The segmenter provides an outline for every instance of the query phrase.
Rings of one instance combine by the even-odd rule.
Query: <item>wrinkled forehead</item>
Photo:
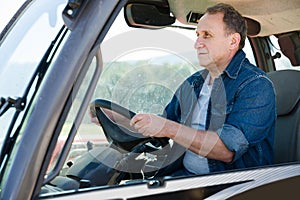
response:
[[[197,31],[213,31],[211,32],[225,31],[226,26],[223,20],[224,14],[220,12],[212,14],[208,13],[204,14],[199,20],[198,24],[197,25]]]

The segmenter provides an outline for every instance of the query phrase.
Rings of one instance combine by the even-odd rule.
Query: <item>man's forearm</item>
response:
[[[166,132],[166,136],[172,139],[179,144],[189,149],[195,153],[208,158],[213,159],[219,160],[225,162],[231,162],[234,156],[234,152],[228,150],[227,148],[219,137],[216,132],[210,131],[203,131],[194,129],[180,124],[175,122],[169,121],[166,125],[168,130]]]

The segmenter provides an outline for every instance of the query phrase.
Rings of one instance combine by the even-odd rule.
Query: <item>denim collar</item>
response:
[[[246,56],[243,50],[239,50],[234,56],[230,63],[229,64],[226,68],[223,73],[225,72],[229,78],[234,79],[236,79],[242,66],[242,64]]]

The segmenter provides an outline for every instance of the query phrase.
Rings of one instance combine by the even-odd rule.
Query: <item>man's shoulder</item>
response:
[[[272,82],[269,78],[266,72],[265,72],[261,69],[258,67],[254,65],[249,62],[250,63],[245,63],[241,69],[237,78],[237,82],[239,82],[239,89],[247,87],[245,86],[254,87],[259,87],[262,89],[256,91],[267,92],[267,90],[273,92],[273,86]]]
[[[249,61],[246,57],[239,72],[239,77],[252,78],[268,77],[267,76],[267,74],[261,69],[255,65],[249,62]]]

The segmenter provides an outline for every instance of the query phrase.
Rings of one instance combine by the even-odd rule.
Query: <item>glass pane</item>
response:
[[[270,35],[271,44],[271,48],[272,56],[274,56],[277,52],[280,53],[280,58],[276,58],[274,61],[275,63],[276,70],[283,70],[287,69],[300,70],[300,66],[292,66],[290,60],[284,55],[280,49],[280,45],[279,47],[277,36],[276,38],[273,34],[271,37]]]
[[[194,30],[168,28],[155,31],[151,30],[133,29],[128,27],[121,13],[109,31],[101,47],[102,47],[104,66],[102,74],[93,98],[101,98],[110,100],[123,106],[135,112],[144,112],[160,114],[165,106],[167,104],[180,83],[188,76],[199,69],[195,50],[194,49],[194,41],[196,37]]]
[[[14,98],[22,96],[27,85],[46,50],[49,46],[63,24],[62,19],[58,14],[62,12],[64,0],[61,0],[56,2],[38,1],[33,6],[29,7],[27,11],[22,18],[15,26],[11,33],[4,40],[0,47],[0,63],[1,61],[0,72],[1,76],[0,83],[0,93],[3,98],[13,97]],[[0,117],[0,147],[1,145],[9,126],[15,109],[11,109]],[[28,96],[27,101],[29,102],[31,96]]]
[[[103,134],[101,127],[97,126],[91,122],[87,112],[78,128],[76,135],[72,143],[72,145],[60,175],[65,175],[65,172],[74,161],[74,160],[95,147],[107,145],[107,141]],[[91,80],[95,71],[97,64],[96,58],[94,58],[81,85],[80,84],[79,90],[72,100],[72,105],[66,120],[64,124],[58,139],[54,152],[53,152],[51,160],[47,173],[51,171],[56,164],[68,137],[74,125],[74,121],[77,119],[79,110],[82,103],[83,102]]]

